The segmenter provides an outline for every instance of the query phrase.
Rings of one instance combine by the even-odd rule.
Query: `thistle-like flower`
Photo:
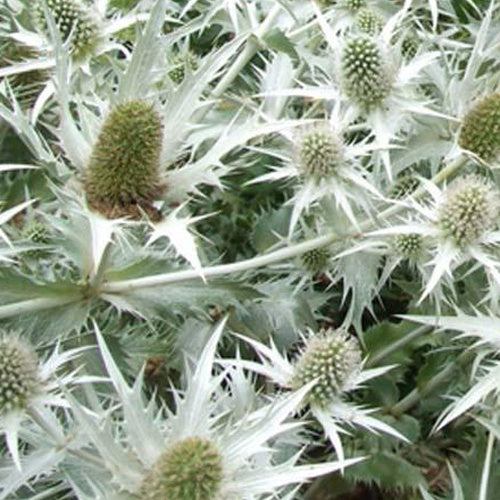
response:
[[[36,396],[39,388],[39,373],[38,359],[32,347],[17,338],[7,338],[5,337],[0,340],[0,414],[4,414],[8,412],[24,410],[32,399]]]
[[[384,19],[377,13],[371,9],[367,8],[363,8],[358,11],[356,15],[355,23],[358,30],[371,36],[378,34],[383,29],[384,23]]]
[[[479,240],[488,232],[493,230],[497,224],[500,207],[500,199],[498,190],[490,183],[477,176],[468,176],[448,189],[445,197],[438,209],[438,217],[437,222],[443,238],[451,241],[457,246],[462,249],[472,245]]]
[[[311,337],[305,349],[296,362],[291,384],[292,390],[296,390],[313,381],[317,381],[307,397],[311,404],[323,407],[334,401],[342,393],[349,389],[350,381],[359,374],[362,363],[362,353],[357,339],[348,335],[344,330],[325,330],[315,336]]]
[[[307,479],[341,468],[345,464],[337,462],[303,466],[296,465],[300,452],[278,461],[275,452],[281,436],[292,428],[284,420],[296,410],[313,384],[307,385],[286,398],[280,398],[238,418],[232,418],[234,403],[240,393],[241,377],[225,376],[231,372],[213,375],[215,351],[224,326],[222,321],[214,330],[194,368],[188,368],[186,376],[187,387],[184,391],[173,389],[174,408],[163,407],[158,411],[153,400],[145,406],[142,399],[143,372],[136,380],[132,388],[128,386],[115,363],[100,333],[97,331],[98,342],[106,367],[120,399],[119,411],[123,411],[124,419],[119,425],[123,439],[117,442],[109,413],[106,409],[90,412],[75,401],[73,405],[76,418],[86,431],[97,455],[101,456],[104,467],[96,467],[92,479],[92,487],[101,492],[100,498],[113,498],[119,494],[135,495],[144,500],[166,498],[170,500],[215,500],[245,498],[256,500],[266,495],[279,498],[284,487],[301,483]],[[345,465],[356,463],[360,459],[350,459]]]
[[[475,154],[482,160],[488,163],[496,163],[500,158],[500,92],[496,92],[487,96],[475,103],[463,119],[462,126],[459,137],[459,145],[463,148]]]
[[[141,208],[154,215],[154,209],[151,204],[161,192],[161,184],[159,178],[160,159],[162,143],[162,120],[151,104],[139,100],[119,104],[109,114],[103,125],[91,156],[87,171],[85,187],[88,204],[110,218],[128,215],[139,217]]]
[[[8,448],[17,467],[21,469],[21,464],[18,447],[18,432],[23,421],[29,417],[32,411],[45,406],[65,406],[66,402],[57,390],[62,386],[79,382],[74,373],[58,374],[58,381],[54,376],[62,365],[78,356],[82,349],[69,350],[63,353],[59,353],[59,345],[55,348],[51,356],[44,361],[38,358],[33,346],[16,335],[3,333],[0,338],[0,432],[5,434]]]
[[[310,331],[303,339],[304,343],[300,353],[295,361],[291,361],[280,353],[273,344],[269,347],[255,340],[240,336],[253,347],[261,359],[261,363],[237,359],[234,363],[271,379],[280,386],[287,389],[300,390],[306,384],[314,384],[306,400],[313,415],[320,423],[333,446],[340,461],[344,461],[344,453],[340,435],[343,431],[339,424],[358,425],[373,432],[384,432],[403,440],[406,438],[388,425],[371,416],[374,410],[361,409],[345,400],[347,393],[356,389],[364,382],[381,375],[393,367],[389,366],[367,370],[363,369],[362,353],[358,340],[351,336],[344,330],[325,329],[317,333]]]
[[[399,177],[395,181],[390,187],[388,194],[390,198],[398,200],[405,198],[410,195],[419,187],[420,183],[419,179],[414,175],[410,173],[406,173]]]
[[[363,8],[367,7],[367,0],[342,0],[341,5],[343,7],[352,11],[358,11]]]
[[[415,201],[409,202],[420,218],[398,225],[372,232],[369,236],[396,236],[395,241],[403,241],[403,235],[408,245],[413,238],[415,244],[418,235],[426,241],[426,255],[432,259],[421,267],[425,288],[421,297],[421,301],[432,292],[438,304],[442,298],[442,288],[437,286],[444,277],[449,287],[453,287],[452,279],[452,270],[466,261],[472,259],[483,265],[485,269],[495,280],[500,282],[499,264],[493,248],[500,242],[500,233],[497,229],[500,210],[500,192],[496,186],[486,179],[473,174],[455,180],[448,188],[441,191],[429,181],[422,181],[422,186],[427,189],[433,199],[423,206]]]
[[[300,170],[305,178],[311,178],[319,180],[330,177],[335,174],[335,170],[343,160],[342,142],[329,127],[317,125],[311,129],[303,129],[300,134],[297,149],[297,156]]]
[[[290,202],[294,205],[290,225],[290,234],[296,225],[302,212],[318,201],[324,199],[332,199],[353,224],[357,224],[354,208],[356,204],[368,212],[371,200],[366,197],[367,191],[377,197],[378,193],[369,180],[369,174],[362,165],[361,159],[369,153],[372,147],[364,142],[348,143],[343,141],[341,134],[348,118],[337,105],[333,110],[330,122],[322,121],[301,127],[294,133],[285,133],[290,142],[290,155],[286,157],[287,165],[275,168],[273,172],[264,174],[251,182],[260,182],[295,177],[299,180],[295,195]],[[330,123],[336,123],[335,129]]]
[[[83,59],[93,52],[98,41],[98,28],[94,20],[89,16],[87,7],[82,4],[78,0],[42,0],[37,0],[34,5],[33,14],[35,26],[45,35],[49,34],[43,3],[45,3],[60,33],[63,43],[70,39],[70,52],[75,59]]]
[[[417,257],[421,252],[423,248],[424,243],[422,235],[415,233],[408,234],[400,234],[395,236],[393,242],[395,253],[406,259],[413,259]]]
[[[357,104],[368,111],[380,105],[389,94],[392,86],[391,73],[381,49],[375,40],[364,36],[357,36],[347,41],[343,49],[341,57],[342,84],[345,94]]]
[[[318,273],[327,269],[329,261],[330,255],[328,248],[324,247],[313,249],[303,253],[300,257],[300,264],[303,269],[310,273],[314,274]]]
[[[187,72],[190,73],[195,71],[198,67],[199,62],[197,57],[192,51],[186,51],[188,52],[177,53],[172,59],[170,63],[171,67],[168,73],[169,78],[177,85],[180,85],[183,81]]]

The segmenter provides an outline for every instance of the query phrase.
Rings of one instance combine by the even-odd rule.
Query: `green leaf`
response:
[[[263,39],[268,48],[281,52],[285,53],[294,59],[298,59],[299,57],[292,42],[290,40],[284,33],[281,29],[275,27],[269,31]]]
[[[349,467],[345,472],[345,477],[355,481],[362,481],[368,483],[374,483],[386,489],[415,489],[420,485],[425,483],[425,479],[417,468],[402,458],[392,453],[386,452],[380,452],[374,454],[369,458],[359,464]]]

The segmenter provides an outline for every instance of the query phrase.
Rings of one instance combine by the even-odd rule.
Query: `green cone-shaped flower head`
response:
[[[463,120],[459,138],[459,145],[463,148],[468,150],[474,153],[486,162],[492,162],[499,161],[500,157],[500,92],[496,92],[484,98],[475,104],[472,108],[465,116]]]
[[[384,19],[378,14],[372,10],[368,8],[363,8],[358,11],[356,15],[355,23],[357,28],[362,32],[367,34],[373,36],[381,32],[383,28],[384,24]]]
[[[162,121],[160,115],[148,102],[138,100],[119,104],[110,113],[106,119],[93,149],[86,176],[86,194],[89,205],[109,217],[128,215],[134,216],[138,211],[138,207],[147,211],[151,206],[151,202],[160,194],[159,169],[162,141]]]
[[[327,267],[329,260],[330,254],[329,250],[325,247],[321,247],[319,248],[313,249],[306,252],[301,255],[300,260],[302,266],[308,273],[315,274],[324,271]]]
[[[194,53],[189,51],[185,53],[179,53],[174,56],[171,61],[171,65],[172,69],[168,73],[169,77],[174,83],[178,85],[182,83],[186,74],[186,71],[190,72],[194,72],[198,67],[198,59]]]
[[[408,36],[402,41],[401,48],[401,53],[405,59],[409,60],[414,58],[416,56],[419,46],[419,39],[415,36]]]
[[[79,0],[45,0],[48,10],[52,15],[56,25],[59,30],[63,43],[71,36],[70,51],[73,57],[76,59],[84,58],[93,52],[98,40],[98,27],[88,14],[88,6],[83,5]],[[33,13],[36,26],[45,34],[49,34],[48,25],[46,19],[42,0],[35,0]]]
[[[395,236],[393,242],[396,253],[402,257],[408,259],[412,259],[418,256],[421,251],[423,247],[423,239],[421,235],[414,233],[409,234],[402,234]]]
[[[342,86],[346,95],[350,98],[357,104],[368,111],[381,104],[384,99],[388,96],[391,90],[391,80],[389,68],[385,62],[382,52],[375,40],[364,36],[358,36],[347,41],[342,51],[341,62]]]
[[[296,390],[317,378],[317,382],[309,394],[309,402],[314,405],[325,406],[335,400],[339,394],[348,389],[348,381],[361,369],[362,355],[359,343],[354,337],[350,337],[347,331],[328,329],[322,331],[309,339],[307,346],[296,362],[295,369],[291,385]]]
[[[331,131],[329,127],[325,124],[302,129],[298,134],[297,149],[297,161],[301,174],[307,179],[311,178],[318,180],[331,176],[341,162],[343,157],[343,149],[341,140]]]
[[[149,473],[145,477],[139,496],[141,500],[216,500],[220,497],[219,493],[223,479],[223,468],[220,454],[214,443],[209,440],[191,436],[176,443],[162,455]]]
[[[39,382],[38,378],[39,372],[38,363],[38,359],[34,351],[29,345],[18,339],[6,337],[0,337],[0,414],[15,410],[21,410],[25,408],[33,396],[37,393]]]
[[[438,208],[438,225],[444,238],[449,239],[459,247],[464,248],[480,239],[487,232],[494,229],[498,220],[500,205],[500,197],[498,189],[481,177],[474,175],[470,175],[457,181],[447,190],[445,199]]]
[[[419,186],[420,182],[418,178],[414,175],[410,173],[405,173],[398,178],[391,186],[389,192],[389,197],[393,199],[401,199],[405,198],[413,193]]]

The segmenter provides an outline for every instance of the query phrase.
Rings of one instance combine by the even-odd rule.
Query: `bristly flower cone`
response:
[[[107,117],[92,152],[86,175],[85,188],[87,200],[90,206],[110,219],[127,215],[138,220],[145,211],[153,220],[161,217],[151,203],[162,194],[163,188],[159,178],[159,172],[163,127],[161,117],[149,103],[138,100],[119,104]]]

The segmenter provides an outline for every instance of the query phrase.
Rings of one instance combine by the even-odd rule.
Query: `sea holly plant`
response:
[[[474,498],[494,500],[499,483],[498,342],[495,337],[500,310],[499,77],[500,7],[497,0],[470,2],[431,0],[216,0],[208,3],[191,0],[5,0],[0,13],[0,498],[146,499],[193,500],[352,498]]]

